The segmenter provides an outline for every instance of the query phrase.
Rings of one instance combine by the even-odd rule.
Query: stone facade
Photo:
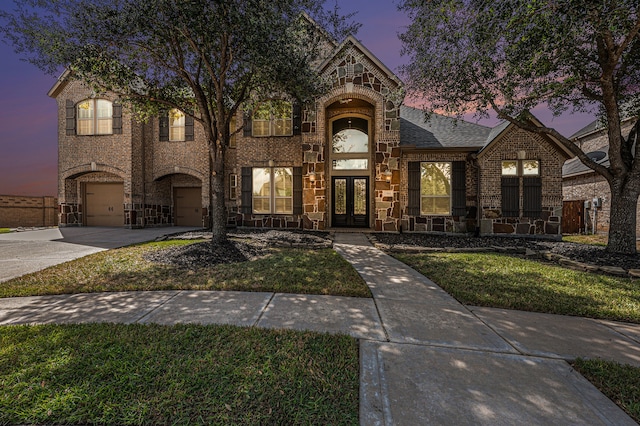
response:
[[[53,197],[14,196],[8,195],[0,195],[0,228],[33,227],[49,227],[58,225],[58,205],[57,200]]]

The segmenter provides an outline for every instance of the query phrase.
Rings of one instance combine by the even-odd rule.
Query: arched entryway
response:
[[[331,181],[331,222],[333,227],[370,227],[371,208],[370,187],[370,182],[372,171],[370,122],[367,117],[355,114],[349,114],[330,120],[329,162]]]

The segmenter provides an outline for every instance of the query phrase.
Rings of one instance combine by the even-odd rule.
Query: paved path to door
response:
[[[555,424],[630,425],[635,424],[627,415],[570,367],[566,360],[578,357],[597,357],[640,366],[640,326],[581,318],[463,306],[428,279],[371,246],[363,234],[336,234],[334,248],[353,265],[371,288],[373,299],[265,293],[189,291],[131,292],[0,299],[0,324],[105,322],[174,324],[180,322],[215,323],[347,333],[360,339],[361,379],[360,416],[362,425],[485,424]]]
[[[197,229],[184,227],[172,227],[133,229],[102,227],[65,227],[0,234],[0,283],[16,277],[41,270],[51,266],[75,259],[104,250],[152,240],[163,235]]]

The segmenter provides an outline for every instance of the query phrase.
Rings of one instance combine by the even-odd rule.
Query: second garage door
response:
[[[189,226],[202,227],[202,207],[201,188],[197,187],[198,188],[174,188],[174,209],[175,215],[174,224],[177,226]]]
[[[85,187],[85,202],[86,226],[124,226],[124,191],[122,183],[87,183]]]

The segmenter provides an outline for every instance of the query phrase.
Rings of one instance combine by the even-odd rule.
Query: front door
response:
[[[332,177],[333,192],[332,213],[332,225],[336,227],[369,227],[369,192],[368,177]]]

